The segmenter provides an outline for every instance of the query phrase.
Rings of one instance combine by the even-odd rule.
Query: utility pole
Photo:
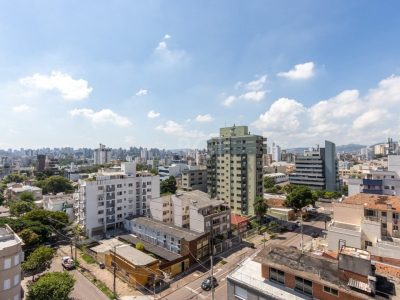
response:
[[[116,292],[116,264],[115,259],[116,251],[116,247],[114,244],[113,251],[114,252],[112,264],[113,266],[113,291],[114,299],[117,299]]]
[[[213,273],[213,227],[211,224],[211,255],[210,260],[211,266],[210,270],[211,274],[211,299],[214,300],[214,290]],[[211,219],[211,223],[212,225],[212,221]]]
[[[304,250],[302,249],[304,249],[303,244],[303,207],[300,212],[301,212],[300,216],[301,220],[301,252],[303,253]]]

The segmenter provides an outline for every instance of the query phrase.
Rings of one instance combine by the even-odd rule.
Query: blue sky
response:
[[[0,14],[0,100],[1,148],[55,146],[94,147],[100,142],[113,147],[137,146],[175,148],[191,147],[204,148],[209,137],[217,134],[220,127],[234,124],[247,124],[253,133],[262,134],[284,147],[309,146],[329,138],[338,144],[355,143],[369,144],[400,136],[400,38],[400,4],[395,1],[198,1],[13,1],[2,3]]]

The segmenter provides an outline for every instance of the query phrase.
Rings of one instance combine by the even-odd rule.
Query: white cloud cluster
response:
[[[282,77],[293,80],[306,79],[308,79],[314,76],[314,63],[312,62],[307,62],[303,64],[298,64],[293,67],[294,68],[286,72],[279,72],[276,76]]]
[[[15,106],[11,109],[13,109],[13,111],[19,113],[28,112],[32,109],[28,106],[29,105],[23,104]]]
[[[74,79],[68,74],[60,72],[54,71],[49,75],[45,75],[37,73],[31,76],[25,77],[20,79],[19,82],[24,86],[35,89],[51,91],[51,90],[55,90],[61,93],[62,98],[66,100],[83,100],[89,96],[93,89],[94,88],[90,87],[87,81],[82,79]]]
[[[144,89],[140,89],[136,94],[136,96],[142,97],[140,96],[146,96],[148,94],[148,90]]]
[[[265,98],[266,92],[264,88],[265,84],[267,80],[267,75],[261,75],[258,79],[251,81],[247,83],[238,82],[235,86],[235,90],[243,91],[241,95],[231,95],[227,97],[223,100],[222,104],[227,107],[231,106],[237,100],[241,99],[252,102],[260,102]]]
[[[160,113],[153,111],[155,110],[150,110],[147,115],[147,117],[151,119],[156,118],[160,116]]]
[[[169,40],[172,38],[170,34],[165,34],[162,40],[160,41],[155,49],[155,53],[162,61],[168,65],[175,65],[179,63],[186,63],[189,61],[189,57],[186,51],[178,49],[170,49],[167,42]]]
[[[122,127],[127,127],[132,125],[131,121],[128,118],[121,116],[109,109],[103,109],[97,112],[91,109],[86,108],[76,109],[69,111],[69,113],[72,117],[76,117],[81,116],[89,120],[94,124],[106,123],[110,123]]]
[[[299,142],[305,145],[311,145],[325,139],[329,139],[339,144],[352,143],[372,143],[383,140],[389,136],[397,137],[400,130],[400,76],[392,76],[379,82],[378,87],[368,91],[365,96],[360,96],[359,90],[346,90],[331,98],[320,101],[309,107],[293,99],[281,98],[275,101],[252,125],[264,133],[268,138],[279,141],[287,146],[300,146]]]
[[[201,115],[201,114],[197,116],[196,115],[195,121],[200,122],[212,122],[214,120],[212,116],[209,114]]]
[[[202,139],[206,138],[206,136],[203,132],[196,130],[192,130],[188,129],[183,125],[171,120],[168,120],[164,125],[160,125],[155,128],[155,129],[163,132],[167,134],[172,135],[178,136],[190,139]]]

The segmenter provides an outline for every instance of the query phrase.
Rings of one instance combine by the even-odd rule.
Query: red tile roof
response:
[[[232,225],[236,225],[246,222],[248,222],[248,218],[237,214],[232,213],[231,216],[231,223]]]

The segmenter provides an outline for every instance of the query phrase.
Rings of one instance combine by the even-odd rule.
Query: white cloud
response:
[[[25,112],[27,112],[31,110],[31,109],[28,105],[24,104],[20,104],[22,105],[15,106],[12,108],[14,112],[20,113]]]
[[[246,89],[252,91],[258,91],[262,89],[263,89],[264,85],[265,84],[267,79],[267,75],[262,75],[256,80],[248,82],[245,86]]]
[[[252,102],[259,102],[264,99],[266,94],[266,90],[264,90],[264,86],[267,80],[267,75],[265,74],[260,76],[256,79],[247,83],[244,83],[240,81],[235,84],[234,89],[242,92],[242,94],[238,96],[232,95],[225,98],[222,104],[227,107],[231,106],[236,100],[240,99]]]
[[[257,129],[262,131],[271,140],[275,140],[286,146],[310,146],[317,143],[321,143],[324,139],[328,139],[339,144],[357,143],[364,144],[371,144],[385,140],[389,136],[397,138],[400,131],[400,76],[391,76],[380,81],[377,87],[368,91],[363,97],[358,90],[346,90],[326,100],[322,100],[308,107],[293,99],[280,98],[271,104],[267,109],[252,125]]]
[[[204,115],[200,115],[196,116],[195,121],[200,122],[212,122],[214,120],[210,114],[206,114]]]
[[[136,94],[136,96],[146,96],[148,94],[148,90],[144,89],[140,89]]]
[[[166,33],[161,41],[160,41],[155,49],[155,53],[158,57],[160,59],[165,63],[168,65],[175,65],[179,63],[185,63],[189,62],[190,59],[188,54],[184,50],[176,49],[170,49],[168,45],[167,40],[171,40],[171,35],[167,34]]]
[[[85,108],[81,108],[83,109],[76,109],[69,111],[69,113],[72,117],[76,117],[81,116],[87,119],[93,123],[95,124],[104,123],[109,123],[122,127],[127,127],[132,125],[131,121],[128,118],[121,116],[109,109],[103,109],[99,111],[95,112],[94,110]]]
[[[237,99],[236,96],[230,95],[232,96],[228,96],[223,102],[223,105],[227,107],[231,106],[236,100]]]
[[[282,77],[293,80],[304,79],[308,79],[314,76],[314,63],[312,62],[306,62],[308,63],[294,65],[294,68],[286,72],[281,72],[277,74],[280,77]]]
[[[151,119],[156,118],[160,116],[160,113],[153,111],[155,110],[150,110],[147,115],[147,117]]]
[[[90,87],[87,81],[82,79],[74,79],[68,74],[54,71],[49,75],[45,75],[37,73],[31,76],[22,78],[19,81],[21,85],[31,88],[41,90],[46,90],[48,91],[55,90],[61,93],[62,98],[66,100],[83,100],[89,96],[93,89],[94,88]]]
[[[125,144],[132,146],[133,145],[136,143],[136,139],[132,136],[125,136],[124,140]]]
[[[168,120],[164,125],[160,125],[155,128],[155,129],[163,132],[166,134],[173,135],[189,139],[204,139],[208,136],[202,132],[197,130],[193,130],[187,129],[184,125],[174,122],[176,121]]]
[[[268,110],[263,114],[261,114],[257,121],[255,121],[252,125],[259,129],[265,129],[279,131],[296,131],[299,129],[301,120],[300,121],[300,116],[306,111],[305,107],[300,103],[295,100],[286,98],[280,98],[272,104]]]
[[[266,92],[267,91],[250,91],[248,92],[243,94],[238,98],[243,99],[249,101],[255,102],[259,102],[264,99]]]

